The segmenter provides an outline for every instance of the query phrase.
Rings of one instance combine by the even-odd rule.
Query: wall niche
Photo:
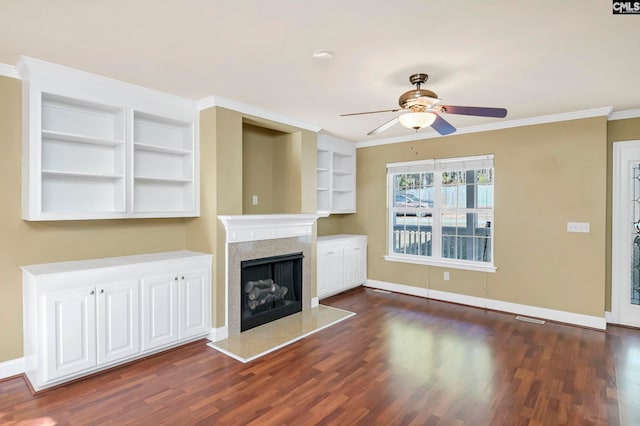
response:
[[[243,187],[243,214],[290,214],[301,213],[301,172],[302,139],[300,133],[289,133],[265,127],[245,118],[243,122],[242,153]]]

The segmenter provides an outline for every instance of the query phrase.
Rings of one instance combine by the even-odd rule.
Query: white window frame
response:
[[[388,261],[409,263],[458,269],[488,272],[495,272],[494,257],[495,226],[492,220],[491,243],[491,262],[484,262],[454,259],[442,257],[442,230],[439,212],[449,209],[442,208],[442,172],[450,171],[473,170],[488,168],[493,169],[494,189],[495,191],[495,179],[494,156],[490,154],[480,156],[436,159],[387,164],[387,254],[383,258]],[[394,202],[394,184],[393,179],[394,175],[404,173],[427,173],[434,172],[434,207],[425,209],[432,212],[432,255],[430,256],[394,253],[393,248],[394,241],[392,236],[393,230],[394,217],[397,210],[393,208]],[[466,213],[486,213],[488,209],[482,208],[464,209]],[[495,221],[495,203],[490,210]],[[408,208],[399,211],[417,210]]]

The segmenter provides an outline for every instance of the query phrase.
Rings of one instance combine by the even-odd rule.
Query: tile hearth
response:
[[[210,342],[209,346],[237,360],[246,363],[277,350],[285,346],[356,315],[355,313],[335,308],[321,305],[260,326],[217,342]]]

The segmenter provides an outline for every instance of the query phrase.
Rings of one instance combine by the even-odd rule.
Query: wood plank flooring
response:
[[[356,312],[355,316],[245,365],[206,346],[205,340],[32,397],[21,377],[0,382],[0,424],[39,425],[55,424],[170,425],[264,425],[279,424],[302,425],[600,425],[639,424],[640,356],[640,331],[612,326],[604,332],[557,324],[538,325],[515,320],[512,315],[396,294],[385,295],[362,288],[324,300],[324,304]]]

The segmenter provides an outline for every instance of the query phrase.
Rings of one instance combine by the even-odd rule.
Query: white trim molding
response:
[[[198,106],[201,111],[213,107],[222,107],[248,115],[268,120],[302,129],[318,133],[322,128],[318,126],[293,119],[277,113],[219,96],[209,96],[198,101]]]
[[[0,363],[0,380],[11,377],[19,375],[24,373],[26,366],[24,358],[20,358],[12,360]]]
[[[0,63],[0,76],[3,76],[12,78],[17,79],[21,79],[21,78],[15,66],[10,65],[2,63]]]
[[[618,120],[636,118],[640,118],[640,109],[631,109],[633,110],[628,110],[616,112],[613,112],[609,117],[609,121],[613,121]]]
[[[596,329],[602,330],[606,330],[606,320],[603,312],[603,317],[599,317],[551,309],[502,301],[491,299],[465,295],[430,289],[374,280],[368,280],[364,285],[367,287],[381,289],[394,292],[402,293],[425,298],[449,302],[470,306],[549,320],[552,321]]]
[[[465,127],[457,129],[455,133],[447,136],[443,136],[432,130],[425,133],[416,133],[405,136],[367,141],[363,141],[356,143],[356,148],[361,148],[427,139],[445,137],[449,137],[462,134],[474,133],[533,125],[550,123],[605,116],[603,117],[609,117],[613,110],[612,106],[572,112],[561,113],[529,118],[503,121],[492,123]]]
[[[319,216],[316,214],[271,214],[269,215],[235,215],[227,216],[221,215],[217,218],[224,224],[226,231],[226,244],[232,243],[254,241],[312,235],[313,229],[313,225]]]
[[[228,328],[226,325],[221,327],[216,328],[212,328],[209,333],[206,337],[209,341],[214,342],[222,340],[228,338]]]
[[[311,308],[313,308],[319,306],[319,297],[313,297],[311,300]]]

